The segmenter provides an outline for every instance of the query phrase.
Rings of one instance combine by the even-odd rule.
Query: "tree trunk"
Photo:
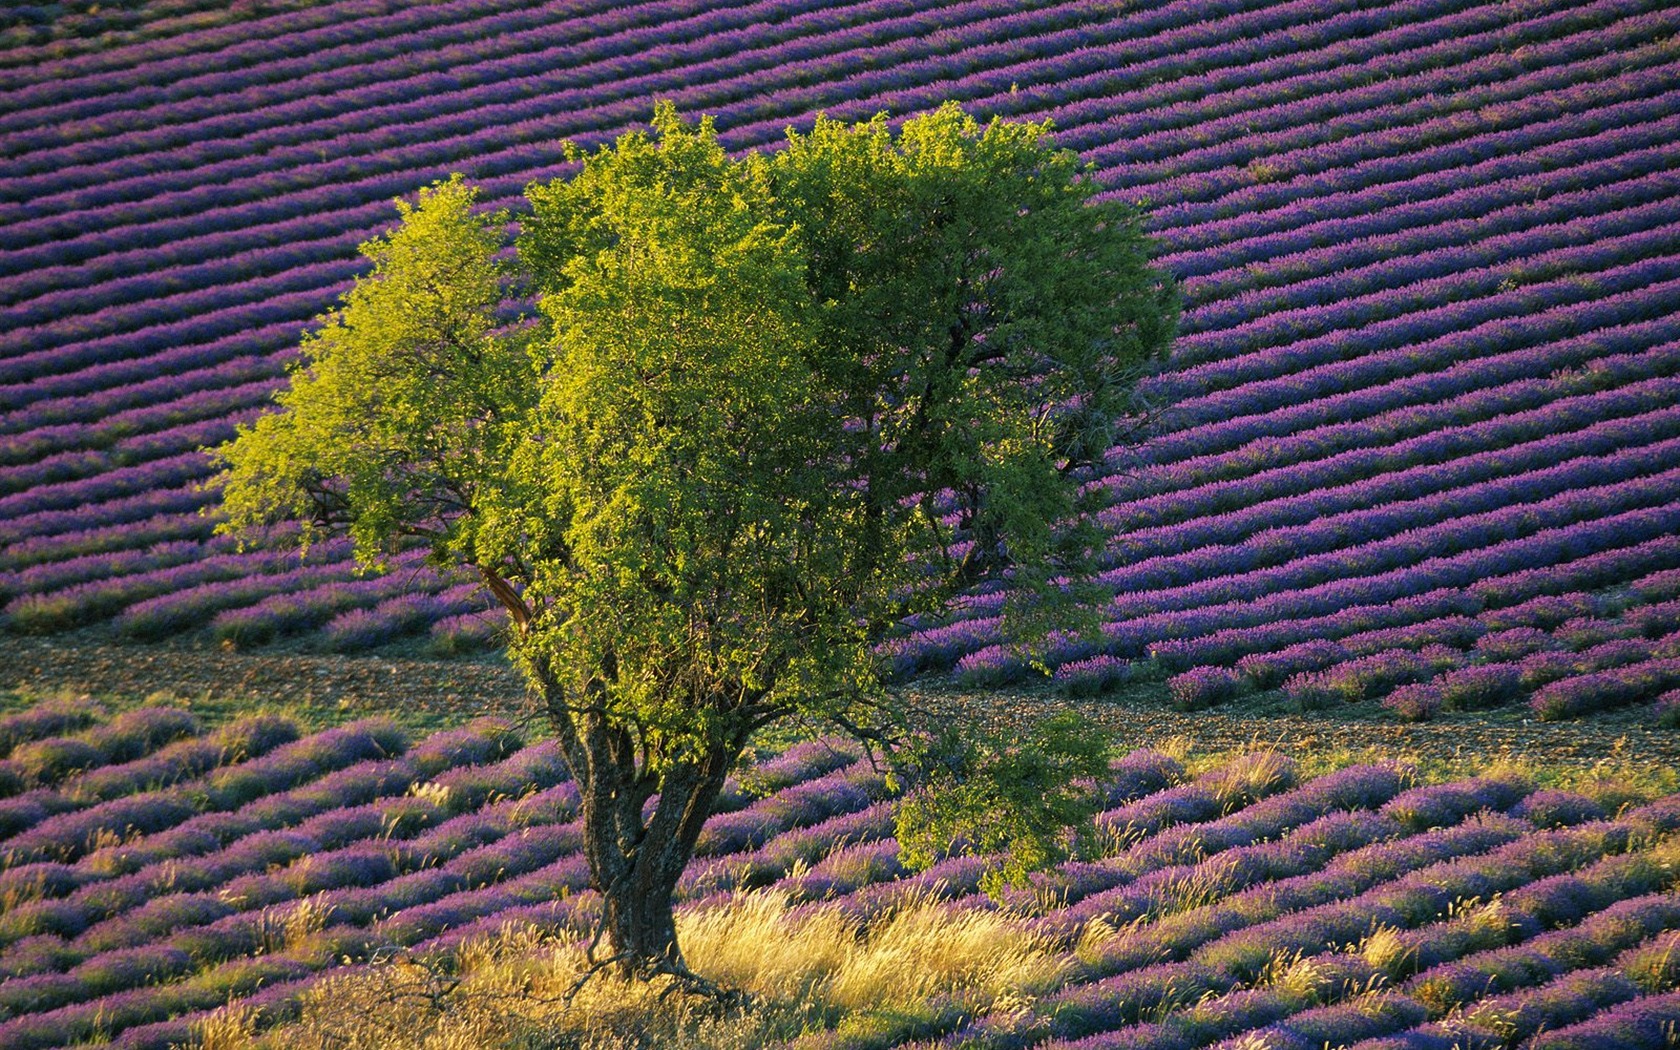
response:
[[[581,705],[573,702],[545,657],[536,654],[527,665],[531,683],[546,708],[566,762],[579,789],[584,848],[593,887],[603,895],[602,918],[590,962],[626,977],[647,978],[666,973],[697,987],[710,987],[688,970],[677,942],[671,901],[678,880],[692,856],[706,818],[712,813],[729,773],[744,750],[751,730],[746,722],[693,745],[679,758],[668,758],[649,769],[645,743],[624,720],[610,714],[602,696],[587,697]]]
[[[579,788],[584,810],[584,848],[590,863],[592,880],[603,897],[602,937],[611,967],[623,976],[645,978],[661,974],[692,978],[677,943],[672,906],[675,887],[694,851],[704,820],[711,814],[741,747],[726,744],[712,748],[698,759],[668,764],[657,777],[659,793],[649,816],[641,815],[654,783],[644,770],[624,767],[615,762],[592,762]]]

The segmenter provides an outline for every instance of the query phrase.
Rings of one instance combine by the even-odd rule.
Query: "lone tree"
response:
[[[1074,611],[1098,536],[1080,521],[1082,485],[1124,421],[1138,367],[1166,350],[1177,318],[1174,289],[1147,264],[1147,243],[1126,207],[1101,200],[1074,154],[1052,147],[1047,125],[994,121],[982,127],[951,104],[893,130],[883,117],[851,127],[825,118],[773,154],[731,159],[706,120],[687,125],[661,103],[652,127],[585,156],[575,176],[532,186],[515,253],[505,253],[507,215],[474,213],[474,191],[456,177],[422,191],[394,231],[363,246],[375,266],[310,337],[279,412],[260,419],[219,450],[229,531],[285,520],[303,522],[303,538],[346,529],[367,561],[423,541],[439,563],[473,569],[511,617],[509,649],[550,720],[580,793],[586,858],[604,902],[599,963],[629,975],[693,978],[677,947],[671,895],[725,781],[758,729],[790,719],[826,723],[885,740],[902,709],[877,649],[910,615],[938,615],[952,597],[989,578],[1010,578],[1006,623],[1035,638]],[[1105,768],[1101,745],[1053,725],[1024,748],[923,751],[918,770],[952,791],[918,796],[902,833],[913,856],[963,840],[1007,853],[1016,867],[1057,856],[1059,825],[1092,811],[1077,782]],[[510,288],[539,297],[540,315],[513,323],[500,311]]]

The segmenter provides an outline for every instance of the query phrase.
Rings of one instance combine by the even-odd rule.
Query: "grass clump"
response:
[[[705,998],[672,993],[660,983],[634,983],[599,974],[578,986],[588,966],[579,943],[513,926],[440,957],[405,958],[325,979],[304,996],[295,1018],[273,1027],[237,1004],[199,1024],[192,1050],[625,1050],[629,1048],[732,1050],[787,1044],[806,1049],[895,1045],[905,1039],[937,1035],[996,1006],[1029,1001],[1063,981],[1069,960],[1010,916],[922,898],[867,920],[830,906],[796,906],[785,893],[755,892],[679,914],[679,938],[694,970],[723,986],[747,992],[749,1003],[724,1006]]]

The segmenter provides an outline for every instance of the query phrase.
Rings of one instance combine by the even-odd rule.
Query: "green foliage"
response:
[[[439,562],[476,569],[512,616],[511,650],[545,703],[581,789],[619,815],[591,827],[589,843],[618,838],[590,861],[626,865],[623,886],[682,860],[648,844],[693,835],[725,772],[758,730],[790,718],[833,721],[880,740],[898,734],[901,712],[874,649],[908,615],[934,613],[982,579],[1012,577],[1006,627],[1022,640],[1081,624],[1082,586],[1101,538],[1082,512],[1081,487],[1128,419],[1132,379],[1168,346],[1176,320],[1175,289],[1152,269],[1136,217],[1122,204],[1100,202],[1075,155],[1050,144],[1048,124],[978,123],[951,104],[893,130],[883,117],[851,127],[825,118],[772,156],[729,157],[708,120],[688,125],[664,102],[651,127],[586,156],[574,177],[531,187],[514,261],[500,261],[502,215],[473,215],[473,193],[458,177],[426,189],[395,231],[363,246],[375,269],[309,339],[282,406],[221,448],[228,531],[293,517],[319,529],[348,529],[365,559],[424,541]],[[1102,748],[1056,723],[1026,748],[1008,747],[963,767],[954,802],[928,811],[933,826],[1011,803],[1013,814],[984,841],[1012,847],[1011,873],[1050,859],[1049,826],[1085,812],[1065,782]],[[509,289],[537,292],[541,316],[499,328],[495,311]]]
[[[982,888],[995,897],[1005,885],[1023,885],[1027,875],[1083,853],[1094,837],[1093,819],[1101,804],[1093,785],[1109,772],[1107,739],[1079,714],[1066,710],[1039,724],[1026,737],[986,738],[969,731],[951,731],[924,745],[916,756],[920,784],[901,801],[896,817],[896,833],[905,865],[914,869],[926,868],[941,856],[966,850],[997,858],[997,866],[983,879]]]
[[[526,346],[530,329],[497,330],[496,309],[511,274],[495,257],[503,242],[503,215],[473,215],[475,192],[457,176],[421,191],[417,205],[397,201],[402,225],[360,247],[374,267],[344,298],[344,304],[303,340],[304,358],[277,399],[284,411],[261,418],[217,451],[227,470],[221,477],[227,533],[287,519],[305,524],[304,544],[321,530],[349,529],[359,556],[370,562],[416,538],[432,542],[451,560],[474,561],[477,516],[470,512],[497,498],[490,492],[502,479],[538,394]]]

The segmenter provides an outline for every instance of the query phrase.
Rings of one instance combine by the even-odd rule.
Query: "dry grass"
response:
[[[265,1031],[236,1006],[202,1024],[194,1050],[610,1050],[660,1047],[675,1050],[740,1050],[789,1044],[862,1046],[922,1035],[984,1011],[1028,1002],[1061,982],[1069,960],[1005,915],[918,899],[866,924],[825,906],[793,907],[785,895],[760,891],[680,916],[680,942],[695,971],[753,997],[750,1009],[723,1009],[708,1001],[670,994],[659,984],[628,984],[598,974],[566,1001],[587,967],[578,945],[512,929],[438,960],[403,959],[327,979],[307,998],[296,1021]]]

